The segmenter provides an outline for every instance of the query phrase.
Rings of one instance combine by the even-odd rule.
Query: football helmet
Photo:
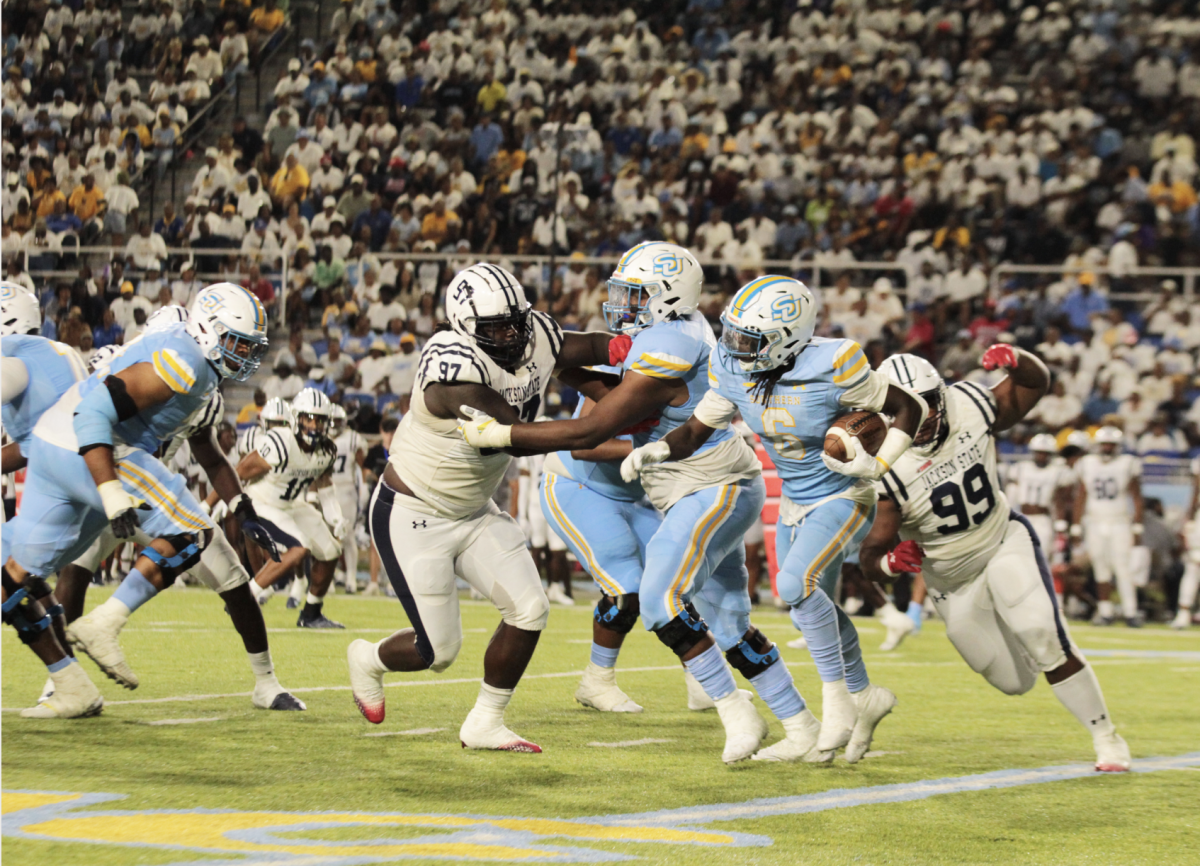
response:
[[[334,404],[331,411],[331,420],[329,434],[330,439],[336,439],[345,431],[348,421],[348,417],[344,408],[340,405]]]
[[[259,299],[246,289],[233,283],[218,283],[209,286],[199,293],[191,308],[187,325],[188,333],[195,339],[222,377],[244,382],[254,376],[266,355],[268,346],[266,312]]]
[[[297,439],[304,445],[310,449],[314,448],[322,438],[327,437],[332,417],[332,403],[325,394],[314,388],[303,388],[292,401],[291,410],[295,420],[294,427]]]
[[[283,426],[294,428],[295,424],[295,418],[289,405],[283,398],[275,397],[268,400],[261,411],[259,418],[261,426],[267,430]]]
[[[609,300],[603,306],[604,316],[609,328],[616,333],[634,333],[661,322],[690,314],[697,309],[703,285],[703,270],[693,255],[684,247],[664,242],[644,242],[632,248],[623,255],[608,282]]]
[[[1073,430],[1068,436],[1064,447],[1075,447],[1085,451],[1091,446],[1091,439],[1088,433],[1083,430]]]
[[[741,288],[721,316],[723,331],[721,341],[729,356],[721,360],[731,372],[757,373],[777,368],[792,360],[812,339],[815,328],[817,311],[815,300],[811,292],[802,282],[789,277],[769,275],[757,278]]]
[[[163,307],[156,311],[147,319],[144,333],[152,333],[164,330],[172,325],[187,322],[189,318],[188,310],[183,306],[171,304]]]
[[[37,297],[20,284],[6,281],[0,283],[0,336],[39,334],[42,319],[41,310]]]
[[[898,354],[885,359],[879,370],[891,381],[919,394],[927,404],[928,414],[913,440],[913,447],[939,446],[945,434],[949,429],[948,408],[946,398],[946,386],[936,369],[928,360],[914,354]]]
[[[513,369],[524,363],[531,342],[533,323],[531,308],[522,286],[513,274],[498,265],[481,262],[465,269],[453,277],[446,291],[446,314],[452,330],[474,341],[479,349],[501,367]]]
[[[1046,433],[1036,434],[1029,442],[1028,448],[1036,465],[1041,466],[1047,465],[1052,455],[1056,454],[1058,450],[1057,441],[1054,436]]]
[[[1124,439],[1124,435],[1120,429],[1114,426],[1107,425],[1099,428],[1095,434],[1094,441],[1101,458],[1107,460],[1113,458],[1120,452]]]

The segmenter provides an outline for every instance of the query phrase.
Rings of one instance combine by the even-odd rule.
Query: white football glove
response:
[[[829,470],[838,474],[866,479],[874,481],[881,477],[887,470],[886,465],[868,452],[863,446],[858,437],[849,438],[856,456],[849,462],[838,461],[822,451],[822,459],[825,465]]]
[[[511,446],[511,425],[500,424],[496,419],[481,410],[462,404],[458,410],[470,420],[461,420],[457,428],[468,444],[478,449],[503,449]]]
[[[659,440],[633,450],[623,461],[620,468],[622,478],[627,482],[633,482],[638,478],[645,467],[664,462],[670,459],[670,447],[665,441]]]
[[[328,521],[331,532],[337,541],[342,541],[345,537],[346,532],[349,527],[348,522],[344,517],[339,517],[331,521]]]

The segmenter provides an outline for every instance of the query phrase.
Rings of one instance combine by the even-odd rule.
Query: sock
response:
[[[715,644],[684,664],[696,679],[709,697],[714,701],[722,699],[735,691],[736,685],[732,675],[719,648]]]
[[[1127,619],[1136,617],[1138,611],[1137,602],[1137,593],[1131,575],[1117,575],[1116,580],[1119,593],[1123,617]]]
[[[821,680],[827,682],[842,680],[846,675],[838,626],[837,609],[824,591],[818,588],[791,610],[791,618],[795,626],[802,631]]]
[[[870,682],[862,656],[857,630],[849,616],[840,608],[836,608],[847,687],[852,694],[857,694],[869,686]]]
[[[805,709],[805,702],[796,688],[791,674],[782,660],[778,659],[763,672],[750,680],[759,696],[764,701],[775,716],[781,720],[790,719]]]
[[[1098,611],[1100,616],[1105,619],[1112,619],[1114,615],[1114,608],[1112,602],[1107,600],[1101,600],[1098,604]]]
[[[270,650],[257,653],[247,653],[249,663],[258,685],[272,686],[281,688],[274,672],[270,652]]]
[[[75,662],[74,658],[68,655],[57,662],[47,665],[48,670],[52,675],[63,670],[71,664]]]
[[[917,631],[920,631],[923,623],[923,606],[919,603],[915,601],[910,601],[907,609],[906,614],[914,622]]]
[[[882,616],[886,616],[892,613],[899,613],[891,601],[888,601],[878,609],[877,613]]]
[[[125,618],[155,596],[158,591],[136,567],[124,579],[111,598],[103,607],[112,601],[118,601],[128,612],[124,614]]]
[[[270,598],[275,592],[273,587],[262,588],[256,581],[252,580],[248,584],[256,600],[260,600],[264,598]]]
[[[606,668],[613,668],[619,655],[620,649],[603,647],[593,642],[591,648],[591,653],[590,658],[591,662],[599,667]]]
[[[1056,697],[1079,721],[1093,736],[1110,735],[1116,731],[1110,718],[1098,680],[1091,666],[1086,663],[1083,669],[1065,680],[1051,685]]]
[[[485,683],[481,683],[476,703],[472,711],[472,715],[495,721],[498,724],[502,723],[504,711],[513,696],[514,689],[501,689],[493,687]]]
[[[308,605],[319,606],[323,604],[323,598],[317,597],[312,592],[307,592],[305,598],[306,604]]]
[[[1178,610],[1190,612],[1195,605],[1198,589],[1200,589],[1200,565],[1193,563],[1188,563],[1185,567],[1184,574],[1181,580],[1178,597]]]

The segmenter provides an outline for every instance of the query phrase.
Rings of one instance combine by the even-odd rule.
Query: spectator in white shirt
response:
[[[701,257],[711,260],[713,254],[733,238],[733,231],[731,225],[723,219],[722,208],[714,207],[710,211],[709,220],[696,228],[694,235],[694,242],[696,247],[701,253]]]
[[[126,332],[126,343],[131,338],[128,334],[129,329],[135,324],[135,311],[141,310],[146,317],[154,310],[154,305],[149,299],[136,295],[134,284],[128,280],[121,284],[119,291],[119,297],[113,300],[110,305],[116,324]]]
[[[380,338],[376,338],[370,345],[368,356],[359,361],[358,370],[360,377],[360,386],[363,391],[370,393],[384,393],[388,385],[387,381],[392,365],[389,357],[387,344]]]
[[[367,313],[373,331],[381,333],[387,330],[390,322],[397,318],[406,321],[408,317],[406,309],[395,298],[395,293],[390,288],[385,286],[379,292],[379,300],[370,304]]]
[[[280,397],[285,400],[289,400],[296,396],[304,387],[304,380],[285,362],[277,360],[274,366],[272,375],[263,382],[262,387],[268,398]]]
[[[1188,444],[1186,439],[1180,431],[1169,427],[1167,416],[1157,413],[1151,420],[1148,430],[1137,439],[1136,452],[1140,457],[1151,453],[1166,454],[1177,457],[1185,455],[1188,449]]]
[[[138,234],[131,237],[126,246],[125,253],[126,258],[131,267],[138,270],[146,270],[153,266],[158,265],[167,258],[167,249],[165,241],[160,234],[152,232],[152,226],[148,220],[142,220],[138,228]]]
[[[1057,430],[1067,426],[1073,426],[1083,412],[1083,404],[1077,396],[1067,393],[1063,381],[1056,379],[1050,392],[1039,401],[1029,416],[1033,420],[1038,420],[1052,429]]]
[[[193,40],[193,45],[196,50],[189,58],[184,72],[194,72],[199,80],[211,85],[214,80],[224,74],[224,68],[220,56],[210,49],[208,37],[202,35]]]

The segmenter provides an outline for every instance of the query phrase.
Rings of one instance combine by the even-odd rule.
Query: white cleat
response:
[[[489,721],[472,710],[461,727],[459,735],[461,744],[464,749],[474,749],[493,750],[524,753],[541,753],[542,749],[539,745],[520,737],[505,726],[501,717]]]
[[[372,724],[381,724],[385,717],[385,697],[383,683],[384,670],[378,659],[378,653],[376,645],[361,639],[356,639],[349,644],[347,651],[347,656],[353,699],[363,716]]]
[[[743,690],[737,690],[715,702],[717,710],[726,732],[726,740],[722,758],[725,763],[732,764],[748,758],[758,749],[769,732],[769,727],[754,706],[748,694]]]
[[[1128,746],[1121,736],[1115,733],[1108,735],[1094,737],[1094,743],[1097,754],[1095,769],[1099,772],[1125,772],[1129,770],[1131,765],[1131,754]]]
[[[601,667],[589,661],[574,696],[575,700],[582,705],[603,712],[628,713],[642,713],[644,708],[631,700],[616,684],[615,669]]]
[[[36,702],[38,704],[44,703],[53,696],[55,689],[54,679],[50,676],[46,682],[42,691]]]
[[[20,715],[25,718],[48,719],[59,718],[63,719],[88,717],[101,714],[104,702],[103,697],[79,664],[73,662],[57,673],[51,675],[54,687],[53,694],[33,707],[22,710]]]
[[[844,679],[839,681],[823,683],[822,727],[817,746],[818,751],[825,752],[834,751],[847,745],[850,741],[858,716],[858,711],[855,701],[848,691]]]
[[[1186,610],[1180,609],[1170,624],[1171,629],[1181,630],[1189,628],[1192,623],[1192,615],[1190,610]]]
[[[561,585],[557,583],[550,583],[546,591],[547,598],[550,602],[562,606],[575,606],[575,600],[567,594]]]
[[[96,619],[93,613],[74,622],[67,626],[67,635],[74,647],[88,655],[108,677],[128,689],[136,689],[140,681],[126,660],[118,640],[119,630],[113,623]]]
[[[380,590],[378,582],[369,582],[365,589],[361,592],[364,597],[372,597],[380,595]]]
[[[805,637],[802,634],[801,636],[792,640],[787,642],[786,646],[789,648],[801,650],[809,648]]]
[[[894,693],[883,687],[871,684],[863,691],[853,695],[858,711],[858,719],[854,727],[852,735],[844,754],[848,763],[857,763],[869,751],[875,729],[882,719],[892,711],[898,702]]]
[[[880,646],[880,650],[885,652],[894,650],[902,643],[904,639],[915,632],[916,626],[912,619],[889,604],[881,612],[880,619],[887,631],[886,639]]]
[[[784,739],[753,754],[752,760],[774,762],[794,762],[802,759],[809,760],[808,755],[816,754],[815,749],[821,726],[815,716],[807,708],[796,716],[783,721],[786,734]]]
[[[687,691],[687,699],[688,709],[692,711],[704,711],[716,708],[716,704],[704,691],[702,687],[688,669],[684,668],[684,674]]]

